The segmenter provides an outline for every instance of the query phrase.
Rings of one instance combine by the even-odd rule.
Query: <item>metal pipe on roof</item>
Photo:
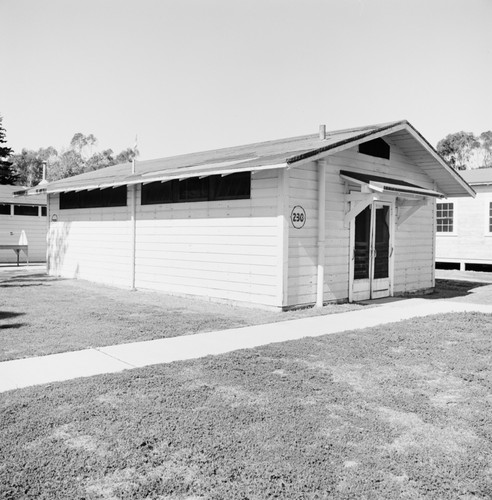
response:
[[[326,126],[325,124],[321,124],[319,127],[319,137],[321,140],[325,140],[326,138]]]

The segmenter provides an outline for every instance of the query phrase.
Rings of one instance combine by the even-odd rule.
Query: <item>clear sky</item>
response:
[[[312,133],[324,122],[328,130],[407,119],[433,144],[449,133],[463,130],[479,133],[492,127],[492,0],[72,0],[0,0],[0,108],[9,146],[15,148],[66,147],[76,131],[97,136],[100,149],[110,147],[116,152],[133,145],[137,133],[141,160]]]

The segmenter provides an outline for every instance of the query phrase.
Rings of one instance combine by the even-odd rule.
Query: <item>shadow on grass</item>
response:
[[[488,286],[492,286],[488,283],[478,282],[462,281],[447,279],[436,279],[436,284],[434,293],[428,295],[424,295],[423,298],[432,299],[452,298],[465,296],[475,291],[475,289]]]
[[[428,300],[449,299],[467,296],[471,294],[483,292],[484,297],[490,295],[492,300],[492,283],[466,281],[447,279],[436,279],[435,284],[435,288],[433,292],[425,294],[413,293],[378,299],[360,301],[356,304],[363,306],[369,306],[377,304],[382,304],[390,302],[397,302],[406,300],[410,298],[419,298]]]
[[[22,312],[20,312],[22,313],[10,311],[0,311],[0,320],[8,319],[20,316],[26,314]]]
[[[3,279],[0,279],[0,288],[19,287],[44,286],[50,286],[52,282],[61,281],[62,279],[53,277],[43,273],[37,274],[29,274],[21,275],[7,276]]]
[[[0,330],[5,329],[16,329],[21,328],[27,325],[27,323],[12,323],[10,324],[0,325]]]

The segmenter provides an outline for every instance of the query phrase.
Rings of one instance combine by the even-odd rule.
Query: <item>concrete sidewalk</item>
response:
[[[103,347],[10,361],[0,363],[0,392],[36,385],[107,373],[114,373],[129,369],[163,363],[191,359],[279,342],[361,329],[412,318],[441,313],[478,311],[492,314],[492,305],[454,301],[447,299],[433,300],[414,298],[381,304],[368,309],[306,318],[248,327],[169,338]]]

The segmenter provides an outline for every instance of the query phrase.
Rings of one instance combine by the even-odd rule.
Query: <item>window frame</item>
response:
[[[103,208],[103,209],[112,208],[120,208],[128,206],[128,185],[122,185],[122,186],[103,188],[105,189],[92,190],[72,191],[60,192],[59,197],[59,210],[87,210]],[[124,201],[112,201],[104,198],[102,193],[109,192],[113,189],[113,193],[117,190],[121,190],[121,196]],[[93,191],[99,191],[99,195],[101,200],[99,203],[94,202],[95,194]],[[84,201],[84,195],[86,199],[84,206],[80,206]]]
[[[38,217],[39,215],[39,205],[14,204],[14,210],[13,215],[16,216],[21,216]],[[19,209],[21,212],[25,209],[31,209],[36,213],[19,213]]]
[[[435,216],[436,226],[436,236],[456,236],[457,232],[456,206],[454,202],[447,201],[443,202],[439,201],[436,204],[436,212]],[[451,218],[452,227],[452,231],[439,231],[439,219],[438,215],[439,209],[439,205],[451,205],[452,215],[451,217],[441,217],[441,219],[447,219]]]
[[[0,203],[0,207],[8,207],[8,212],[4,212],[0,210],[0,215],[8,215],[8,216],[12,215],[12,204],[10,203]]]
[[[233,173],[226,176],[219,175],[212,175],[201,178],[197,177],[193,177],[181,180],[175,179],[164,182],[157,181],[142,185],[140,196],[140,202],[141,206],[165,204],[208,202],[220,202],[247,199],[251,199],[251,171]],[[199,179],[206,187],[207,195],[194,198],[187,198],[179,191],[192,180],[190,179]],[[218,185],[223,179],[227,179],[222,182],[226,183],[233,179],[237,179],[237,181],[246,183],[243,187],[243,193],[237,194],[228,194],[218,195],[219,189]],[[152,190],[163,184],[169,184],[171,188],[171,197],[162,197],[160,200],[154,191],[152,195]]]
[[[485,234],[484,232],[485,237],[492,237],[492,200],[488,199],[485,203],[485,214],[486,212],[485,221]]]

